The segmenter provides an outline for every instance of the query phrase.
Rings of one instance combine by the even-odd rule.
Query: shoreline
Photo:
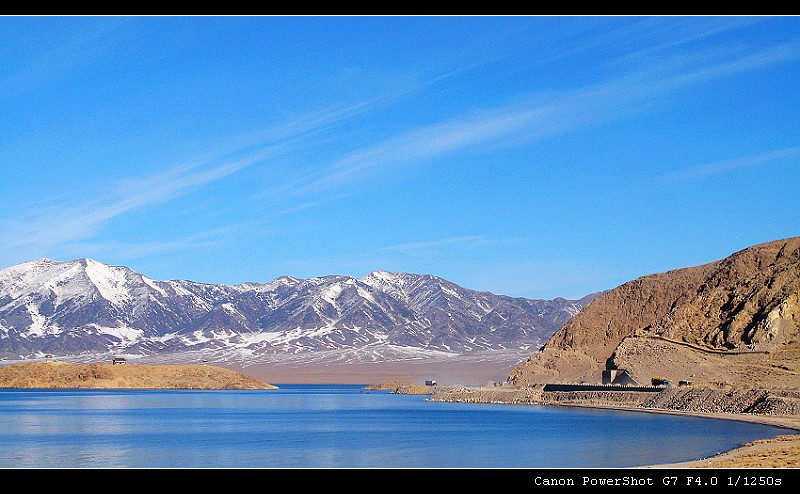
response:
[[[645,407],[629,403],[589,402],[580,403],[572,401],[556,402],[540,401],[534,395],[512,396],[506,392],[521,391],[499,388],[473,387],[442,387],[440,391],[461,391],[461,397],[454,399],[432,399],[438,392],[432,386],[413,385],[406,381],[402,380],[368,385],[364,388],[380,389],[402,391],[406,394],[422,394],[431,395],[430,401],[446,401],[467,403],[545,405],[550,406],[652,413],[744,422],[771,426],[786,429],[786,434],[747,443],[708,457],[666,464],[641,465],[633,468],[800,468],[800,415],[774,415],[751,413],[713,412]],[[83,378],[80,383],[89,386],[63,385],[56,388],[68,387],[108,388],[114,386],[112,377],[115,372],[127,373],[135,369],[158,368],[199,368],[204,375],[213,369],[222,370],[211,366],[164,366],[95,364],[87,366],[51,362],[43,364],[45,368],[78,368],[83,371],[85,367],[99,375],[92,377],[90,385]],[[486,391],[490,396],[468,396],[469,392]],[[22,368],[29,364],[21,364],[17,366],[10,366],[4,369]],[[188,388],[205,389],[196,383]]]

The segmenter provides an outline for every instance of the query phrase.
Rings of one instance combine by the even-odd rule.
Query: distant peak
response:
[[[75,259],[69,262],[72,263],[77,264],[85,268],[104,269],[110,269],[114,270],[121,269],[128,271],[133,271],[130,267],[119,265],[114,265],[99,261],[91,258],[83,257],[84,258]]]
[[[384,283],[395,284],[401,281],[407,275],[404,273],[398,273],[381,270],[376,270],[359,279],[362,283],[371,284],[386,284]]]
[[[59,261],[48,258],[40,258],[18,264],[15,266],[28,267],[46,267],[61,266],[80,265],[84,267],[92,263],[103,264],[88,258],[73,259],[69,261]]]
[[[295,285],[303,282],[304,280],[288,275],[284,275],[277,278],[272,283],[278,283],[288,285]]]
[[[371,277],[379,278],[390,277],[394,277],[398,274],[392,272],[381,270],[376,270],[371,272],[366,276]]]
[[[398,272],[382,270],[376,270],[371,272],[363,278],[386,279],[394,279],[407,277],[412,276],[419,276],[404,272]]]
[[[50,267],[54,265],[59,264],[59,262],[46,258],[37,259],[20,263],[10,266],[3,269],[28,269],[38,267]]]
[[[35,265],[50,265],[59,264],[59,262],[48,258],[41,258],[21,264],[24,265],[32,264]]]
[[[105,264],[86,257],[81,257],[83,258],[78,258],[58,264],[66,264],[79,265],[83,267],[88,267],[92,265],[101,265]]]

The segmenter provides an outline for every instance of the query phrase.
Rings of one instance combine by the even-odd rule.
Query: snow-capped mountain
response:
[[[457,353],[489,350],[526,349],[538,347],[593,298],[589,296],[580,300],[531,300],[469,290],[436,276],[376,271],[362,278],[343,276],[327,276],[302,280],[286,276],[265,284],[249,283],[234,286],[197,283],[183,280],[156,281],[123,266],[111,266],[87,258],[64,262],[41,259],[0,270],[0,358],[20,358],[54,354],[61,356],[112,352],[144,355],[237,349],[250,355],[306,352],[391,346]]]

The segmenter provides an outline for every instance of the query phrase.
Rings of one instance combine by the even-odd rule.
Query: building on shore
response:
[[[640,384],[635,381],[625,369],[607,369],[602,372],[602,384],[628,385],[637,386]]]

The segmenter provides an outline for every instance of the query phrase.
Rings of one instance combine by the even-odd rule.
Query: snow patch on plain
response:
[[[94,328],[99,333],[114,337],[126,343],[135,342],[141,340],[143,336],[143,332],[142,330],[126,326],[115,327],[97,326],[95,324]]]

